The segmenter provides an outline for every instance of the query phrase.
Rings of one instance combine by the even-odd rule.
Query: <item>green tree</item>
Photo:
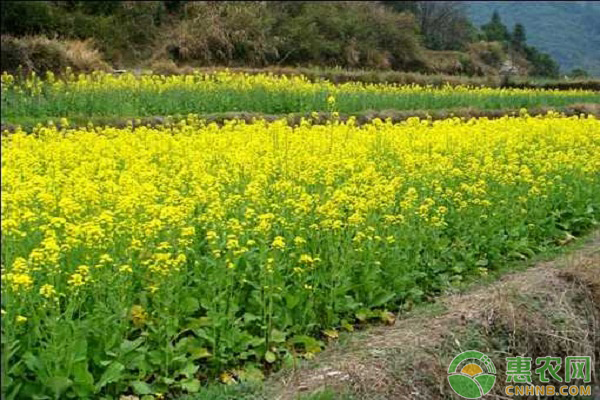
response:
[[[517,22],[514,27],[513,31],[510,38],[511,46],[516,50],[522,50],[526,43],[526,34],[525,29],[523,25]]]
[[[472,42],[475,36],[475,29],[467,16],[466,6],[463,2],[457,1],[383,1],[382,3],[396,12],[405,12],[413,14],[416,21],[425,46],[430,49],[435,50],[461,50],[465,48],[468,43]]]
[[[276,12],[276,19],[271,36],[279,41],[278,46],[280,58],[277,62],[289,65],[299,65],[311,63],[331,66],[406,69],[415,69],[422,66],[419,51],[418,28],[413,14],[408,12],[391,12],[379,3],[342,1],[338,2],[268,2],[268,8]]]
[[[585,78],[589,77],[589,73],[584,69],[580,68],[575,68],[570,72],[569,76],[573,78]]]
[[[53,32],[59,28],[60,22],[56,17],[51,6],[48,2],[39,1],[5,1],[0,3],[1,17],[0,25],[2,34],[9,34],[18,36],[40,34],[48,34]]]
[[[481,26],[482,31],[484,40],[488,41],[492,41],[507,42],[510,38],[510,36],[507,28],[502,22],[499,13],[496,11],[494,11],[491,18],[490,22]]]
[[[535,47],[525,46],[524,51],[527,59],[531,64],[530,74],[534,76],[556,78],[559,76],[560,72],[559,66],[555,60],[548,54],[539,52]]]
[[[418,11],[418,1],[382,1],[382,3],[397,12],[409,12],[415,15]]]

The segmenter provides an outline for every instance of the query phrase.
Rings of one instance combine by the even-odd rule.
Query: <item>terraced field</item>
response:
[[[133,77],[98,74],[19,81],[5,74],[2,78],[2,121],[15,124],[33,120],[41,124],[31,130],[20,130],[2,135],[2,390],[8,398],[115,398],[128,393],[155,399],[164,394],[196,393],[206,381],[252,381],[300,356],[310,358],[322,349],[325,340],[366,321],[389,321],[398,310],[485,275],[511,260],[527,259],[556,245],[559,240],[591,230],[600,217],[600,122],[592,115],[565,116],[555,112],[533,117],[524,108],[519,115],[490,119],[449,118],[437,121],[414,118],[398,123],[376,119],[359,126],[352,117],[342,122],[337,116],[367,109],[443,109],[465,105],[494,109],[599,102],[598,92],[376,85],[352,83],[341,85],[265,75],[239,75],[226,72],[209,75]],[[196,114],[172,119],[153,127],[69,126],[70,119],[103,116],[139,117],[237,110],[276,113],[326,110],[331,116],[325,124],[307,116],[291,127],[285,119],[209,123]]]

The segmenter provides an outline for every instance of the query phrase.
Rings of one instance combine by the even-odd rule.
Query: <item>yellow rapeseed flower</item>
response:
[[[280,236],[275,237],[275,238],[272,243],[272,248],[282,250],[286,248],[284,247],[286,246],[284,238]]]

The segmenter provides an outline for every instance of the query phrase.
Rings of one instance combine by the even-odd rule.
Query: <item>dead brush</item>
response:
[[[112,68],[103,60],[100,51],[94,47],[94,42],[90,39],[85,40],[67,40],[62,43],[65,49],[66,57],[74,70],[85,72],[91,72],[95,70],[108,71]]]

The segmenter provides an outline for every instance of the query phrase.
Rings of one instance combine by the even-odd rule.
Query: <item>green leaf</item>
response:
[[[238,372],[238,378],[243,382],[258,383],[264,380],[264,375],[262,371],[258,368],[253,366],[250,366]]]
[[[188,362],[179,372],[187,378],[190,378],[198,371],[199,367],[198,365],[194,365],[194,363],[192,362]]]
[[[265,359],[268,363],[272,363],[276,361],[277,357],[276,354],[271,351],[267,351],[265,355]]]
[[[182,349],[187,349],[190,345],[190,343],[193,343],[194,339],[195,338],[189,337],[184,337],[176,343],[174,347],[178,351]]]
[[[25,363],[25,364],[32,372],[36,372],[40,371],[43,367],[42,368],[42,364],[39,359],[30,352],[28,352],[23,355],[23,359]]]
[[[278,343],[280,343],[285,342],[286,338],[286,334],[276,329],[273,329],[271,332],[271,336],[270,338],[271,342]]]
[[[189,347],[188,350],[191,355],[191,358],[194,360],[205,358],[210,358],[212,355],[207,348],[203,347]]]
[[[331,339],[335,339],[339,338],[339,333],[338,331],[333,329],[328,329],[330,330],[324,330],[322,331],[324,335]]]
[[[190,393],[195,393],[199,391],[200,387],[200,381],[197,379],[188,379],[181,381],[180,385],[182,389]]]
[[[315,353],[320,352],[321,348],[322,342],[312,337],[304,335],[297,335],[292,338],[291,342],[295,344],[302,344],[306,352]]]
[[[166,377],[162,377],[162,382],[166,384],[167,385],[172,385],[175,381],[175,379],[170,378]]]
[[[360,309],[362,310],[357,311],[355,315],[358,320],[362,322],[366,321],[368,318],[370,314],[369,310],[364,309]]]
[[[77,340],[74,345],[73,352],[74,350],[74,361],[77,362],[83,361],[87,360],[87,349],[88,345],[86,340],[82,338],[82,339]]]
[[[245,323],[250,323],[261,319],[261,317],[250,313],[245,313],[243,317]]]
[[[391,293],[385,294],[387,293],[381,293],[375,298],[373,302],[372,307],[378,307],[388,303],[390,301],[396,297],[396,293]]]
[[[196,311],[200,308],[200,304],[197,298],[189,296],[182,300],[180,304],[181,304],[182,310],[186,313],[190,314],[195,312]]]
[[[409,290],[410,297],[414,300],[419,300],[424,294],[424,293],[421,289],[415,288],[411,288],[413,289]]]
[[[345,330],[350,332],[354,331],[354,326],[345,320],[342,320],[341,325]]]
[[[293,356],[289,353],[286,353],[283,357],[283,366],[288,369],[295,367],[296,363],[296,361]]]
[[[73,371],[74,383],[74,389],[79,397],[89,397],[94,391],[94,380],[93,376],[88,369],[87,362],[81,362],[74,365]]]
[[[66,377],[59,376],[55,376],[49,378],[44,381],[45,385],[50,388],[53,393],[58,397],[74,383]]]
[[[144,341],[144,337],[139,337],[139,338],[133,341],[125,340],[122,342],[119,348],[122,355],[126,354],[134,350],[140,346],[141,346]]]
[[[287,308],[292,309],[297,305],[299,304],[300,300],[300,296],[291,294],[286,294],[285,296],[286,306]]]
[[[18,399],[17,395],[19,394],[22,384],[23,386],[22,382],[20,382],[12,386],[13,387],[12,392],[11,392],[7,395],[6,400],[13,400]],[[11,387],[10,382],[6,382],[9,380],[7,379],[2,383],[8,386],[6,387]]]
[[[148,355],[150,363],[157,366],[161,365],[164,361],[164,354],[162,351],[158,350],[153,350],[148,352]]]
[[[145,382],[139,381],[134,381],[130,383],[135,393],[139,395],[146,395],[153,394],[153,390],[151,386]]]
[[[107,368],[96,385],[96,390],[98,391],[108,384],[113,382],[118,381],[121,376],[121,374],[124,369],[124,365],[114,360]]]

